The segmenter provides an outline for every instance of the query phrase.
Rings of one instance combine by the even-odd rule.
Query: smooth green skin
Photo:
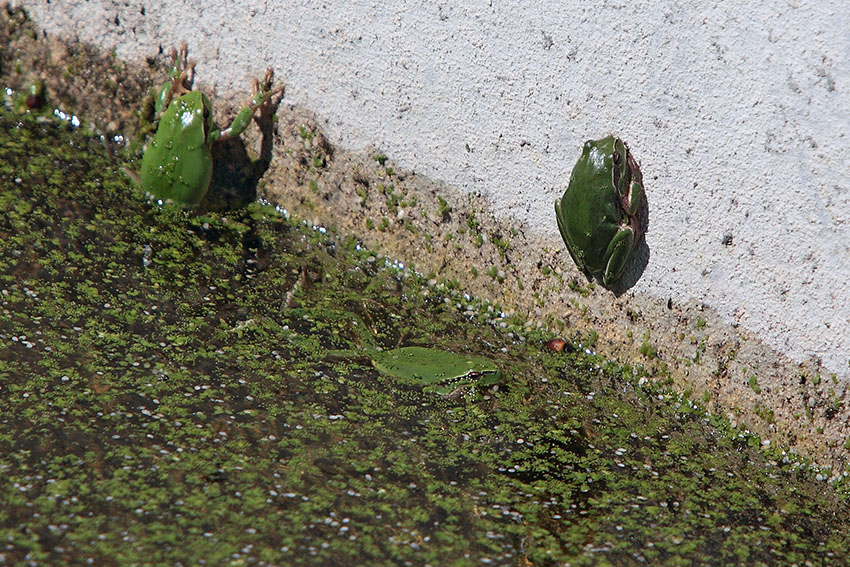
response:
[[[213,161],[210,148],[213,141],[221,135],[212,125],[211,106],[208,98],[199,91],[193,91],[173,100],[162,116],[155,135],[146,148],[142,162],[141,177],[142,187],[157,199],[170,200],[182,204],[193,205],[199,203],[207,192],[211,178]]]
[[[626,146],[619,138],[609,136],[603,139],[585,142],[581,156],[573,169],[568,186],[562,198],[555,203],[556,218],[560,232],[570,254],[578,267],[591,277],[601,278],[604,285],[609,286],[615,284],[621,276],[632,254],[638,235],[639,223],[635,222],[643,192],[640,173]],[[619,162],[615,164],[615,152],[619,154]]]
[[[168,200],[184,205],[196,205],[204,198],[210,185],[213,164],[211,146],[214,142],[239,136],[248,126],[255,112],[272,94],[269,85],[271,74],[267,73],[266,78],[256,91],[249,104],[241,109],[229,127],[223,130],[214,127],[212,116],[212,106],[208,97],[200,91],[189,91],[173,99],[172,94],[183,86],[186,72],[180,69],[180,64],[176,63],[172,75],[172,81],[162,86],[158,93],[154,92],[156,115],[167,105],[167,109],[161,115],[156,133],[146,148],[142,161],[140,180],[142,187],[157,199]],[[180,51],[185,65],[185,48]],[[191,68],[188,80],[191,84]]]

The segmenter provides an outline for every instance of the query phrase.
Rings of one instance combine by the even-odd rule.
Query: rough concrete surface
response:
[[[197,82],[202,88],[245,95],[248,79],[270,65],[287,84],[286,100],[316,113],[331,144],[348,149],[380,148],[397,166],[466,192],[480,194],[499,220],[520,222],[523,258],[539,256],[571,278],[576,273],[558,238],[552,207],[585,140],[615,131],[628,142],[641,164],[648,192],[649,224],[644,255],[626,279],[634,285],[621,298],[599,289],[590,297],[595,323],[613,337],[620,319],[663,318],[663,304],[677,305],[669,320],[707,318],[716,345],[727,344],[737,332],[746,338],[729,349],[740,352],[759,341],[815,371],[835,375],[833,397],[842,398],[850,377],[850,244],[850,185],[841,173],[850,159],[850,84],[850,10],[844,2],[737,4],[658,2],[537,2],[423,6],[408,1],[325,3],[234,2],[219,5],[175,0],[167,3],[33,0],[19,2],[48,33],[89,41],[136,61],[186,40],[197,63]],[[780,411],[798,377],[788,375],[789,362],[761,353],[748,364],[761,373],[760,386],[778,390],[770,405]],[[723,400],[734,410],[747,389],[747,369],[733,376],[722,363],[705,386]],[[793,407],[784,408],[790,425],[812,396],[795,391]],[[848,431],[846,419],[829,427],[831,441],[840,446]]]

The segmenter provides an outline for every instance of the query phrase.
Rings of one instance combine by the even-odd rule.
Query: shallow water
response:
[[[850,532],[845,494],[814,480],[816,473],[761,447],[760,440],[705,414],[697,404],[641,382],[644,372],[605,361],[574,340],[563,354],[542,347],[552,335],[524,330],[522,321],[500,316],[494,308],[397,265],[386,266],[353,239],[315,230],[262,205],[211,213],[156,207],[141,197],[100,143],[61,122],[4,116],[0,116],[0,466],[5,482],[0,487],[0,564],[209,564],[306,565],[752,564],[789,565],[808,559],[843,564]],[[379,373],[367,356],[328,356],[328,350],[363,350],[363,338],[353,315],[363,321],[378,348],[424,345],[493,359],[504,375],[496,385],[474,386],[475,395],[448,398]]]

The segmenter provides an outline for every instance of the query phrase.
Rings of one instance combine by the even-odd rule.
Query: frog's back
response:
[[[605,255],[607,249],[618,229],[622,214],[618,204],[611,175],[610,151],[613,147],[614,138],[610,137],[596,142],[588,142],[584,145],[582,158],[576,164],[571,174],[568,187],[561,201],[560,208],[567,220],[562,226],[559,219],[559,227],[573,259],[587,270],[594,273],[602,272],[606,267],[607,261]],[[609,140],[611,148],[607,148]]]
[[[207,119],[204,115],[205,107],[201,96],[190,96],[200,92],[195,91],[172,101],[168,108],[161,118],[155,137],[150,141],[143,157],[140,177],[142,186],[156,198],[169,199],[186,204],[197,204],[204,196],[210,183],[212,168],[212,156],[205,138]]]

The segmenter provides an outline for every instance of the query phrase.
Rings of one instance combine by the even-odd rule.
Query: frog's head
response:
[[[627,147],[621,139],[613,136],[609,136],[598,140],[589,140],[584,145],[582,158],[577,165],[581,167],[582,161],[588,175],[603,171],[609,176],[611,189],[616,189],[618,195],[625,199],[630,194],[634,183],[640,183],[640,171],[634,159],[629,152]],[[624,203],[624,209],[628,209],[628,203]]]
[[[612,182],[623,202],[623,209],[630,215],[634,215],[634,208],[631,201],[632,196],[642,194],[642,178],[639,166],[623,141],[619,138],[610,137],[605,140],[613,138],[611,157],[612,163]]]

